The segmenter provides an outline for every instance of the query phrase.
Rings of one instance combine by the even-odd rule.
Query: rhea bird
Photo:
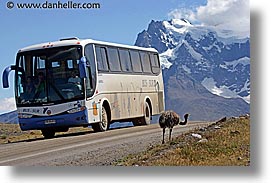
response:
[[[171,136],[174,125],[175,126],[179,124],[182,125],[186,125],[187,123],[188,118],[189,114],[188,113],[184,115],[184,121],[181,121],[180,123],[180,118],[178,114],[176,112],[172,111],[166,111],[162,113],[161,114],[159,118],[159,124],[160,126],[163,130],[163,135],[162,144],[164,144],[165,129],[168,128],[169,130],[169,141],[171,140]]]

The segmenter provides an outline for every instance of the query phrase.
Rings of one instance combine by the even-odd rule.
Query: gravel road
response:
[[[92,133],[70,136],[63,136],[51,139],[35,140],[31,142],[23,142],[11,144],[0,145],[0,165],[32,166],[34,165],[43,166],[84,166],[107,165],[111,165],[113,162],[122,158],[129,154],[137,153],[146,150],[151,145],[160,144],[162,137],[162,130],[156,123],[151,125],[136,127],[131,127],[111,130],[106,132],[98,133]],[[176,126],[173,131],[173,136],[180,135],[196,128],[207,127],[210,123],[206,122],[192,122],[185,126]],[[168,137],[168,129],[167,131],[166,140]]]

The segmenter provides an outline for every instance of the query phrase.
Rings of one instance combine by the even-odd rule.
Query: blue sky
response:
[[[147,28],[148,24],[152,19],[159,20],[170,19],[169,13],[176,9],[181,8],[192,9],[206,4],[206,0],[149,0],[130,1],[128,0],[100,0],[96,1],[90,0],[73,2],[97,2],[101,4],[101,9],[79,10],[75,10],[53,9],[49,10],[25,9],[24,10],[15,8],[9,10],[6,6],[8,1],[0,1],[0,33],[2,45],[0,43],[0,70],[2,79],[2,72],[6,66],[10,65],[15,63],[15,56],[17,51],[21,48],[33,44],[57,40],[60,38],[75,36],[82,38],[88,38],[133,45],[138,33]],[[0,99],[5,105],[0,108],[0,114],[9,111],[13,108],[14,98],[13,83],[13,73],[11,73],[10,80],[10,89],[2,89],[2,80],[1,78]],[[43,3],[46,1],[14,0],[14,4],[23,2],[30,3]],[[48,0],[48,2],[57,2],[57,0]]]

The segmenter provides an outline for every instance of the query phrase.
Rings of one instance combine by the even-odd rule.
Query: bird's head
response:
[[[187,120],[190,115],[191,114],[187,113],[184,115],[184,119]]]

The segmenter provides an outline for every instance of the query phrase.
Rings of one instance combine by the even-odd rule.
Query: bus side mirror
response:
[[[79,64],[79,68],[80,78],[87,78],[86,68],[87,64],[87,61],[85,57],[83,56],[80,60]]]
[[[8,77],[9,79],[9,74],[11,71],[16,69],[16,66],[12,66],[14,65],[6,67],[4,71],[3,70],[2,80],[3,84],[3,88],[9,88],[9,81]]]

